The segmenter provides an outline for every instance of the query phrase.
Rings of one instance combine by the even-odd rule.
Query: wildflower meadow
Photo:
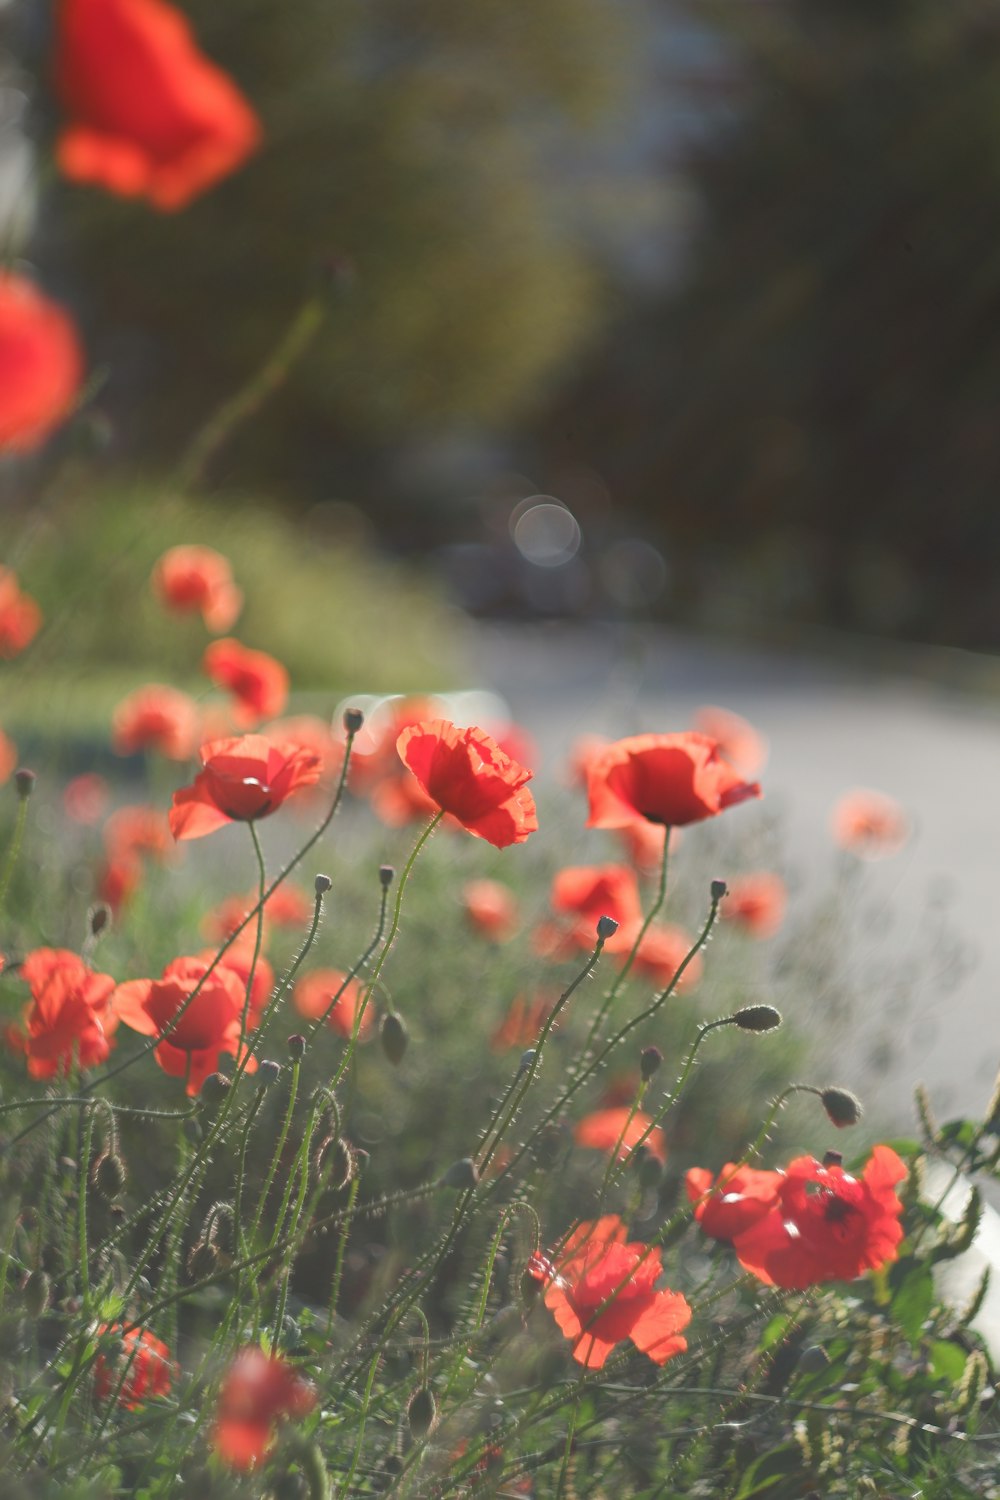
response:
[[[763,747],[752,725],[726,710],[585,742],[536,802],[532,737],[510,719],[459,720],[462,699],[418,678],[404,612],[349,668],[353,690],[304,704],[277,613],[260,609],[218,512],[198,509],[198,482],[209,459],[275,392],[322,320],[328,289],[306,301],[264,365],[198,432],[172,481],[181,500],[114,564],[147,610],[164,682],[139,673],[113,599],[81,596],[30,558],[0,567],[0,669],[38,687],[82,671],[74,652],[102,610],[117,657],[115,698],[85,736],[25,764],[12,735],[0,734],[0,1497],[328,1500],[351,1496],[723,1497],[727,1500],[1000,1496],[1000,1439],[991,1344],[980,1327],[990,1269],[956,1299],[941,1274],[970,1251],[1000,1173],[1000,1094],[943,1123],[922,1091],[906,1133],[871,1138],[856,1089],[763,990],[758,956],[783,933],[789,897],[780,870],[747,867],[738,829],[769,790]],[[251,100],[202,49],[195,26],[166,0],[57,0],[44,76],[58,111],[48,190],[107,193],[144,215],[179,215],[269,145]],[[44,261],[36,274],[9,263],[0,275],[0,450],[25,492],[84,485],[72,434],[86,425],[94,378],[72,308],[47,295]],[[909,819],[888,793],[852,790],[832,813],[831,838],[854,864],[899,853]],[[946,1212],[951,1189],[966,1185],[961,1212]],[[322,614],[307,645],[322,653]],[[712,945],[724,924],[739,941]]]

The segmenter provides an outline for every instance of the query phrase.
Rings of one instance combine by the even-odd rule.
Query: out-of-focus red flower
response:
[[[173,1077],[187,1077],[187,1094],[197,1095],[206,1077],[217,1069],[219,1056],[223,1053],[238,1056],[241,1018],[245,999],[245,982],[235,970],[219,962],[168,1036],[161,1040],[153,1053],[162,1069]],[[112,1007],[120,1020],[144,1036],[159,1036],[176,1017],[207,972],[210,962],[198,957],[181,957],[167,964],[160,980],[138,979],[119,985],[112,995]]]
[[[344,756],[344,745],[334,734],[330,724],[319,716],[303,714],[286,717],[269,724],[263,732],[274,743],[291,742],[310,750],[318,756],[321,764],[320,784],[330,786],[340,774]]]
[[[637,879],[633,870],[623,865],[610,864],[601,866],[568,867],[558,872],[554,879],[549,901],[554,911],[574,919],[570,936],[576,947],[590,948],[594,946],[597,921],[604,915],[619,923],[619,931],[606,941],[606,950],[612,953],[621,949],[620,933],[625,929],[643,919]]]
[[[721,903],[721,917],[744,928],[754,937],[762,939],[773,936],[781,927],[787,907],[787,891],[783,880],[775,874],[768,872],[757,872],[728,880],[728,893]]]
[[[637,818],[632,822],[614,831],[627,856],[635,868],[644,875],[659,874],[662,865],[664,850],[664,832],[661,826]],[[675,855],[680,846],[683,836],[681,829],[671,829],[669,833],[669,855]]]
[[[246,1470],[264,1458],[272,1442],[278,1422],[287,1419],[300,1419],[308,1415],[317,1404],[317,1394],[313,1385],[280,1355],[268,1355],[258,1346],[247,1346],[239,1351],[230,1365],[221,1385],[214,1437],[215,1450],[225,1462],[235,1468]]]
[[[641,941],[632,964],[632,974],[644,977],[662,988],[668,985],[693,946],[695,940],[685,931],[677,925],[654,923],[648,928]],[[703,966],[700,955],[695,953],[677,984],[678,992],[684,992],[696,986],[702,976]],[[641,924],[634,923],[615,934],[616,952],[626,952],[631,949]]]
[[[588,782],[590,765],[608,749],[611,743],[607,738],[595,735],[584,735],[575,741],[571,748],[567,771],[567,776],[570,784],[586,790]]]
[[[756,776],[764,769],[768,755],[767,741],[748,720],[729,710],[717,706],[707,705],[698,709],[694,716],[694,729],[717,743],[720,755],[744,777],[749,778]]]
[[[10,272],[1,272],[0,277],[0,453],[23,452],[36,449],[72,410],[83,376],[83,357],[73,322],[64,310],[41,294],[28,279]],[[26,611],[19,631],[28,630],[27,641],[33,636],[41,620],[33,601],[26,599]],[[37,612],[32,615],[27,610],[29,605]],[[17,654],[8,648],[3,655]]]
[[[29,1075],[43,1080],[69,1071],[74,1065],[86,1070],[104,1062],[111,1051],[111,1036],[118,1021],[110,1002],[116,983],[110,976],[92,971],[77,954],[67,950],[43,948],[30,952],[22,962],[20,972],[29,984],[32,1000],[24,1015],[24,1031],[11,1028],[6,1035],[10,1046],[26,1055]]]
[[[18,761],[17,747],[1,729],[0,732],[0,783],[5,782],[17,767]]]
[[[266,903],[264,911],[264,926],[265,936],[270,925],[282,927],[302,927],[312,919],[314,903],[300,886],[286,880],[277,889]],[[257,903],[259,894],[255,891],[226,898],[207,916],[203,924],[203,930],[209,939],[220,942],[231,936],[241,925]],[[255,923],[244,931],[255,932]]]
[[[117,754],[130,755],[144,749],[153,749],[170,759],[187,760],[192,754],[198,741],[199,717],[197,705],[189,695],[169,686],[150,683],[131,693],[116,706],[112,722],[112,747]]]
[[[433,720],[404,729],[397,742],[397,752],[437,807],[455,817],[469,832],[500,848],[525,841],[538,827],[535,804],[526,784],[533,773],[508,757],[488,734],[475,727],[460,729],[446,720]]]
[[[72,821],[85,826],[91,826],[99,822],[106,810],[110,799],[110,789],[105,778],[98,773],[84,772],[70,779],[64,788],[62,800],[64,812]]]
[[[364,987],[354,979],[348,980],[343,972],[331,969],[319,969],[307,974],[295,985],[292,995],[293,1005],[302,1017],[308,1020],[315,1020],[327,1013],[327,1024],[341,1036],[351,1038],[364,994]],[[373,1022],[373,1008],[370,1004],[364,1011],[359,1030],[359,1039],[364,1039],[370,1033]],[[343,992],[331,1010],[331,1003],[343,986]]]
[[[493,1050],[500,1051],[512,1048],[527,1049],[535,1044],[546,1020],[558,996],[554,993],[537,993],[531,996],[519,995],[514,998],[503,1020],[493,1033],[490,1044]]]
[[[643,734],[615,742],[591,763],[589,770],[590,827],[623,828],[637,817],[672,828],[706,819],[746,799],[761,796],[758,784],[746,782],[719,754],[715,740],[691,731],[672,734]]]
[[[182,545],[171,548],[160,557],[153,571],[152,580],[154,591],[164,606],[177,613],[199,611],[207,628],[216,634],[229,629],[239,615],[243,602],[242,594],[233,581],[231,567],[227,558],[213,549],[198,545]]]
[[[837,844],[863,859],[876,860],[894,855],[903,847],[909,836],[909,822],[900,804],[885,794],[868,789],[856,788],[844,794],[833,808],[830,820],[831,833]]]
[[[783,1173],[727,1163],[717,1177],[710,1170],[694,1167],[685,1173],[685,1184],[688,1197],[695,1205],[694,1216],[704,1232],[717,1239],[731,1241],[750,1228],[771,1211],[778,1201],[778,1190]]]
[[[391,697],[378,703],[366,716],[363,728],[354,738],[349,779],[352,790],[364,795],[383,775],[400,776],[400,766],[396,746],[399,736],[404,729],[443,716],[444,704],[431,696],[408,695]]]
[[[627,1338],[659,1365],[688,1347],[682,1332],[691,1319],[691,1310],[682,1294],[653,1288],[662,1272],[661,1252],[638,1242],[628,1243],[626,1227],[617,1215],[610,1215],[580,1225],[568,1241],[558,1263],[558,1275],[547,1287],[543,1298],[562,1332],[573,1341],[573,1358],[587,1368],[602,1368],[617,1343]]]
[[[518,923],[517,903],[509,887],[495,880],[480,879],[466,882],[462,890],[462,903],[465,914],[471,926],[485,937],[496,942],[502,942],[516,930]]]
[[[53,82],[66,118],[57,142],[57,160],[64,174],[75,181],[95,184],[123,197],[145,197],[158,211],[176,211],[242,165],[258,145],[262,134],[256,116],[231,79],[199,50],[186,16],[164,0],[59,0]]]
[[[19,654],[33,639],[42,623],[42,613],[36,601],[30,596],[21,592],[16,576],[10,568],[0,565],[0,657],[11,659]],[[3,399],[2,380],[2,329],[0,329],[0,430],[2,430],[2,403]]]
[[[907,1177],[907,1168],[890,1146],[876,1145],[859,1179],[845,1172],[840,1165],[825,1166],[807,1155],[791,1161],[778,1185],[776,1201],[766,1214],[732,1241],[740,1264],[766,1284],[798,1289],[829,1281],[851,1280],[896,1259],[903,1231],[900,1221],[902,1206],[895,1187]]]
[[[373,784],[369,792],[370,806],[377,817],[390,828],[400,827],[417,820],[424,820],[438,810],[438,805],[424,790],[413,774],[405,767],[400,767],[393,773],[387,773]]]
[[[122,1383],[117,1398],[120,1405],[132,1410],[153,1398],[169,1394],[173,1380],[177,1375],[177,1367],[171,1360],[168,1346],[147,1330],[134,1329],[121,1336],[119,1354],[109,1359],[103,1352],[97,1356],[94,1365],[94,1395],[99,1402],[107,1400]],[[123,1325],[102,1323],[97,1330],[101,1334],[116,1333]],[[122,1381],[122,1373],[127,1364],[127,1372]]]
[[[275,812],[287,798],[301,788],[315,784],[321,772],[317,755],[294,744],[275,745],[259,734],[210,742],[200,749],[203,768],[192,785],[175,792],[168,822],[175,839],[197,838],[212,833],[231,821],[253,821]]]
[[[582,1118],[574,1127],[574,1139],[578,1145],[609,1153],[617,1149],[617,1160],[625,1160],[652,1122],[650,1117],[639,1109],[632,1114],[628,1105],[598,1110]],[[661,1127],[654,1126],[643,1143],[645,1149],[661,1163],[666,1160],[666,1139]]]
[[[143,804],[122,806],[111,814],[104,825],[103,836],[106,849],[113,856],[135,857],[142,854],[161,861],[172,853],[171,831],[168,819],[159,807]]]
[[[264,954],[260,953],[253,968],[253,980],[249,998],[248,1029],[255,1029],[275,987],[275,974],[272,966]],[[247,929],[243,937],[226,950],[222,963],[239,977],[244,997],[249,983],[255,943],[253,927]],[[216,950],[206,949],[197,956],[206,966],[212,962],[216,955]]]
[[[142,883],[143,867],[137,858],[125,855],[111,855],[99,865],[95,882],[96,895],[106,903],[116,915],[129,903]]]
[[[236,721],[248,728],[263,720],[282,714],[287,702],[289,682],[287,669],[270,654],[249,649],[236,640],[228,637],[211,643],[205,651],[202,662],[203,670],[213,683],[231,693],[234,699],[233,711]]]

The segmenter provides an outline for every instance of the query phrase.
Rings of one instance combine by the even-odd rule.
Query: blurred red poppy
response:
[[[632,963],[632,974],[646,978],[661,988],[669,984],[694,945],[694,940],[685,930],[674,924],[654,924],[645,931]],[[699,954],[694,954],[677,983],[678,992],[683,992],[697,985],[702,976],[703,964]],[[632,923],[629,927],[620,929],[615,937],[616,951],[630,951],[642,924]]]
[[[318,1402],[314,1386],[280,1355],[267,1355],[259,1346],[247,1346],[238,1352],[229,1367],[221,1385],[214,1437],[215,1451],[231,1467],[246,1470],[264,1458],[273,1440],[278,1422],[289,1418],[300,1419],[308,1415]]]
[[[119,807],[107,818],[103,831],[104,844],[110,855],[132,857],[144,854],[162,862],[172,851],[171,834],[168,818],[160,808],[145,803]]]
[[[315,784],[321,772],[317,755],[294,744],[275,745],[262,736],[249,735],[207,743],[199,750],[204,769],[197,775],[193,784],[175,792],[168,820],[175,839],[199,838],[215,831],[231,821],[253,821],[275,812],[287,798],[301,788]]]
[[[158,1036],[178,1015],[200,982],[205,981],[171,1032],[158,1043],[154,1055],[161,1068],[171,1076],[187,1078],[186,1092],[196,1096],[207,1076],[216,1070],[220,1053],[238,1056],[241,1019],[245,998],[245,982],[236,971],[220,962],[206,979],[210,960],[197,957],[181,957],[167,964],[160,980],[138,979],[119,985],[112,995],[112,1004],[117,1017],[141,1035]],[[256,1066],[251,1059],[250,1071]]]
[[[460,729],[446,720],[432,720],[405,728],[397,740],[397,752],[437,807],[455,817],[470,833],[500,848],[525,841],[538,826],[534,800],[525,785],[533,773],[505,755],[493,739],[478,727]]]
[[[590,804],[589,827],[621,828],[640,816],[651,823],[674,827],[702,820],[744,800],[761,796],[758,784],[746,782],[721,758],[715,741],[692,731],[672,734],[643,734],[615,742],[591,762],[587,773]]]
[[[573,1341],[573,1358],[587,1368],[601,1368],[617,1343],[627,1338],[659,1365],[688,1347],[681,1332],[691,1320],[691,1309],[682,1295],[668,1290],[653,1290],[662,1270],[660,1252],[639,1242],[627,1243],[627,1230],[618,1215],[607,1215],[596,1221],[581,1224],[567,1242],[558,1262],[558,1275],[546,1288],[544,1299],[562,1332]]]
[[[162,554],[153,571],[152,582],[155,593],[166,607],[177,613],[199,611],[207,628],[215,633],[230,629],[240,612],[244,597],[233,581],[230,563],[226,557],[211,548],[198,545],[179,545]]]
[[[110,1002],[116,984],[113,977],[92,971],[78,955],[68,950],[41,948],[28,953],[19,969],[29,985],[32,999],[24,1014],[24,1030],[9,1028],[6,1039],[13,1049],[25,1053],[29,1075],[42,1079],[68,1073],[73,1066],[88,1069],[103,1063],[108,1056],[117,1019]]]
[[[720,755],[745,777],[755,776],[764,768],[768,754],[767,742],[748,720],[730,710],[712,705],[706,705],[698,709],[694,716],[694,729],[717,742]]]
[[[0,453],[35,450],[69,414],[76,399],[83,375],[83,356],[73,322],[65,311],[40,293],[28,279],[10,272],[1,272],[0,277]],[[37,617],[27,635],[29,640],[37,628]],[[15,651],[5,650],[2,654],[13,655]]]
[[[162,0],[59,0],[53,82],[67,119],[57,140],[57,162],[65,175],[76,181],[96,184],[120,196],[143,197],[160,211],[176,211],[240,166],[260,143],[261,129],[255,114],[230,78],[200,52],[184,13]]]
[[[304,976],[294,987],[292,997],[293,1006],[304,1019],[315,1020],[326,1014],[327,1025],[344,1038],[352,1036],[359,1009],[364,995],[364,988],[354,979],[348,980],[343,972],[332,969],[318,969]],[[363,1039],[370,1033],[373,1022],[373,1008],[370,1004],[364,1011],[359,1030],[359,1038]],[[341,990],[340,997],[331,1009],[332,1000]]]
[[[18,765],[18,753],[15,745],[4,732],[0,729],[0,783],[7,781]]]
[[[637,879],[634,871],[627,866],[610,864],[599,866],[568,867],[558,872],[553,881],[550,903],[555,912],[576,918],[573,931],[581,947],[593,947],[597,922],[601,916],[611,917],[622,928],[643,919]],[[608,951],[615,951],[621,946],[617,932],[605,945]]]
[[[130,694],[115,707],[112,723],[112,747],[117,754],[130,755],[144,749],[152,749],[171,759],[186,760],[192,755],[198,740],[199,720],[197,705],[189,695],[171,687],[151,682]]]
[[[495,942],[502,942],[515,931],[518,923],[517,905],[511,889],[497,880],[480,879],[466,882],[461,893],[462,906],[469,924],[483,936]]]
[[[112,1360],[102,1353],[97,1356],[94,1366],[94,1395],[98,1401],[106,1401],[117,1389],[119,1405],[134,1410],[149,1399],[169,1394],[178,1367],[171,1361],[168,1346],[147,1330],[134,1329],[120,1337],[120,1353]],[[115,1333],[123,1325],[102,1323],[98,1328],[99,1335]]]
[[[757,872],[728,880],[728,892],[721,905],[720,911],[723,918],[744,928],[754,937],[762,939],[772,936],[779,930],[784,919],[787,903],[787,891],[783,880],[777,875],[767,872]]]
[[[269,925],[299,927],[306,925],[313,917],[314,903],[300,886],[285,880],[268,900],[265,907],[265,936]],[[225,898],[203,921],[202,930],[209,939],[221,942],[233,934],[256,905],[259,895],[256,891]],[[245,930],[254,931],[253,925]]]
[[[689,1199],[695,1204],[694,1216],[704,1232],[716,1239],[731,1241],[762,1219],[776,1205],[778,1187],[782,1179],[781,1172],[755,1169],[727,1162],[717,1177],[708,1169],[694,1167],[685,1173],[685,1186]]]
[[[851,1280],[896,1258],[903,1231],[900,1221],[902,1206],[895,1187],[907,1177],[907,1167],[889,1146],[876,1145],[859,1179],[849,1174],[839,1165],[826,1166],[806,1155],[792,1161],[778,1182],[776,1200],[767,1213],[732,1242],[741,1265],[765,1283],[795,1290],[829,1281]]]
[[[287,669],[273,657],[266,653],[249,649],[233,638],[225,638],[212,643],[205,651],[202,664],[204,671],[214,684],[229,691],[234,697],[233,712],[236,721],[249,727],[266,718],[271,718],[283,712],[287,702],[289,683]]]
[[[886,794],[863,788],[857,788],[843,794],[832,810],[830,821],[831,833],[837,844],[863,859],[876,860],[894,855],[904,846],[909,835],[908,820],[900,804]]]
[[[538,992],[530,997],[522,994],[515,996],[503,1020],[493,1033],[490,1040],[491,1049],[500,1051],[515,1047],[525,1049],[534,1046],[545,1022],[558,998],[558,992]]]
[[[63,810],[72,821],[85,826],[96,824],[104,814],[110,800],[110,788],[105,778],[98,773],[84,772],[70,779],[65,785],[62,798]]]
[[[617,1160],[625,1160],[652,1122],[650,1117],[639,1109],[632,1113],[629,1105],[598,1110],[582,1118],[574,1127],[574,1139],[578,1145],[609,1153],[617,1148]],[[653,1157],[662,1162],[666,1160],[666,1138],[661,1128],[655,1125],[643,1143],[644,1147]]]

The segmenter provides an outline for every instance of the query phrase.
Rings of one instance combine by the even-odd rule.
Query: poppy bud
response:
[[[356,736],[364,725],[364,714],[362,710],[356,707],[350,707],[344,711],[343,720],[344,729],[349,736]]]
[[[51,1285],[50,1278],[44,1270],[37,1269],[29,1273],[24,1285],[23,1292],[26,1309],[30,1316],[37,1318],[42,1316],[49,1304],[51,1292]]]
[[[813,1374],[821,1372],[829,1363],[829,1357],[822,1345],[811,1345],[802,1350],[797,1362],[797,1369],[804,1374]]]
[[[216,1072],[207,1076],[202,1086],[200,1097],[205,1104],[211,1107],[215,1107],[221,1103],[232,1086],[230,1081],[223,1073]]]
[[[216,1270],[219,1260],[219,1252],[215,1243],[210,1240],[200,1240],[193,1247],[187,1259],[187,1270],[189,1278],[193,1281],[198,1281],[212,1274]]]
[[[331,879],[327,874],[319,873],[315,876],[314,883],[314,889],[317,896],[325,895],[331,889],[332,883]]]
[[[533,1152],[537,1163],[542,1169],[555,1167],[566,1144],[566,1134],[564,1129],[553,1122],[540,1131],[533,1144]]]
[[[824,1154],[822,1165],[826,1168],[833,1166],[842,1166],[843,1162],[843,1153],[835,1150],[827,1150]]]
[[[537,1053],[537,1049],[533,1048],[529,1048],[523,1052],[519,1061],[518,1070],[518,1076],[522,1076],[526,1072],[530,1070],[534,1063]]]
[[[381,866],[379,870],[379,879],[381,884],[384,889],[388,889],[394,878],[395,872],[394,867],[386,864]]]
[[[21,801],[27,801],[33,791],[36,780],[36,773],[27,768],[17,769],[14,777],[17,793]]]
[[[464,1158],[452,1164],[440,1180],[440,1185],[459,1190],[468,1190],[475,1186],[479,1179],[478,1169],[471,1158]]]
[[[92,1184],[106,1200],[112,1201],[120,1195],[125,1185],[126,1171],[122,1158],[115,1151],[106,1151],[94,1162],[91,1173]]]
[[[91,908],[88,914],[88,924],[91,935],[96,938],[110,926],[112,915],[110,907],[104,903],[98,903]]]
[[[259,1088],[268,1088],[279,1079],[281,1072],[281,1066],[276,1061],[264,1059],[260,1064],[257,1076],[257,1084]]]
[[[643,1148],[638,1154],[637,1178],[643,1191],[651,1191],[657,1188],[661,1181],[663,1173],[662,1165],[653,1154]]]
[[[640,1071],[642,1079],[647,1082],[651,1080],[662,1064],[662,1052],[656,1046],[648,1046],[641,1051],[640,1058]]]
[[[713,903],[718,903],[728,894],[728,887],[725,880],[716,878],[712,880],[710,887],[710,893]]]
[[[781,1013],[773,1006],[762,1004],[742,1008],[732,1016],[732,1022],[741,1029],[749,1032],[766,1033],[778,1028],[782,1022]]]
[[[413,1437],[418,1440],[426,1436],[435,1424],[437,1410],[435,1398],[432,1391],[425,1386],[415,1392],[408,1403],[407,1416],[410,1431]]]
[[[828,1117],[837,1128],[852,1126],[859,1122],[863,1114],[863,1106],[856,1096],[848,1090],[838,1087],[827,1087],[820,1091],[820,1098]]]
[[[597,937],[600,941],[604,942],[610,939],[618,930],[619,923],[611,917],[603,914],[598,920],[596,928]]]
[[[384,1055],[394,1066],[400,1063],[407,1049],[409,1037],[407,1029],[401,1017],[392,1011],[383,1016],[380,1029],[380,1041]]]
[[[294,1061],[301,1060],[305,1053],[306,1047],[306,1040],[303,1035],[296,1033],[287,1038],[287,1046],[290,1058]]]

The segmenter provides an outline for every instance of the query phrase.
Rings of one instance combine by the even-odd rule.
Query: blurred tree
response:
[[[266,358],[304,296],[327,280],[340,288],[332,316],[274,413],[240,450],[266,456],[269,433],[284,444],[283,470],[292,474],[319,433],[381,439],[448,422],[497,420],[518,409],[579,345],[599,314],[600,276],[580,223],[598,211],[579,163],[626,73],[631,34],[621,13],[597,0],[300,0],[293,8],[262,0],[217,0],[209,7],[189,5],[202,47],[234,76],[264,119],[266,144],[250,165],[180,215],[164,216],[91,190],[66,188],[53,208],[52,239],[63,245],[79,289],[91,350],[109,369],[108,401],[128,420],[130,442],[141,436],[167,450]]]
[[[1000,643],[1000,595],[994,586],[1000,534],[1000,427],[996,413],[1000,366],[1000,5],[984,0],[784,0],[767,4],[718,4],[712,14],[742,56],[734,90],[735,120],[692,165],[703,214],[680,282],[632,318],[549,422],[550,446],[584,448],[615,492],[652,517],[675,557],[679,595],[719,616],[742,590],[735,613],[749,609],[977,645]]]

